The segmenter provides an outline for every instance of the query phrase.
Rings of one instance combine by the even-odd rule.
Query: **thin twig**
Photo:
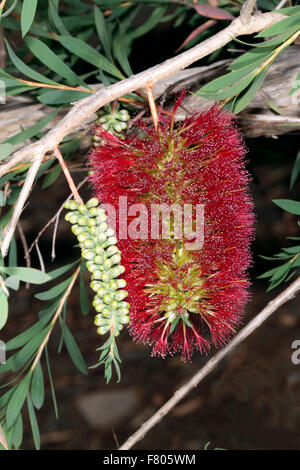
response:
[[[51,256],[52,262],[53,262],[56,256],[55,249],[56,238],[57,234],[59,219],[59,217],[56,217],[53,233],[52,242],[52,247]]]
[[[288,0],[281,0],[277,6],[276,5],[275,10],[279,10],[280,9],[286,4]]]
[[[251,17],[251,16],[256,5],[256,0],[246,0],[243,5],[240,12],[240,17],[241,21],[243,24],[247,24],[250,21]]]
[[[38,245],[38,243],[36,243],[36,249],[38,256],[40,264],[41,270],[41,271],[45,273],[45,267],[42,255]]]
[[[39,347],[38,352],[30,369],[30,372],[34,370],[50,337],[51,333],[58,318],[62,311],[67,298],[71,292],[71,291],[78,276],[80,271],[81,265],[79,265],[76,270],[73,276],[73,278],[68,287],[60,302],[57,310],[52,320],[51,321],[51,325],[50,329],[45,338]]]
[[[55,214],[45,225],[40,231],[28,250],[28,254],[24,257],[26,258],[28,257],[33,248],[36,244],[41,236],[50,225],[58,220],[62,211],[63,211],[65,203],[73,197],[73,196],[72,192],[68,197],[63,203]],[[77,190],[79,190],[89,179],[89,177],[85,177],[77,186]]]
[[[157,129],[158,125],[158,117],[157,110],[153,94],[153,86],[152,84],[148,84],[147,87],[147,95],[150,109],[152,117],[154,128]]]
[[[27,242],[23,229],[20,223],[20,221],[17,225],[17,227],[20,239],[23,247],[24,253],[24,257],[26,261],[26,265],[28,269],[29,268],[31,267],[31,260]],[[30,285],[28,282],[27,282],[25,286],[26,289],[29,289]]]
[[[79,194],[72,177],[66,164],[58,147],[59,146],[55,146],[54,149],[54,153],[57,158],[64,173],[72,193],[74,197],[78,202],[82,203],[82,200]]]
[[[8,225],[1,247],[2,256],[5,257],[8,251],[10,243],[22,212],[25,203],[30,193],[35,180],[36,175],[40,167],[41,163],[43,159],[43,154],[39,154],[29,169],[24,183],[18,199],[15,205],[14,211],[10,221]]]
[[[139,441],[157,424],[195,387],[211,372],[215,369],[220,362],[239,345],[254,331],[259,327],[281,306],[289,300],[293,298],[300,289],[300,276],[292,284],[279,295],[267,304],[267,306],[250,321],[231,341],[205,364],[187,383],[180,387],[168,401],[130,437],[126,441],[118,450],[126,450],[130,449]]]

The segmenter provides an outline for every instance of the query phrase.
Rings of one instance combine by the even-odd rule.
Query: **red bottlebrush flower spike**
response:
[[[128,299],[131,305],[130,322],[130,331],[136,341],[142,341],[153,345],[153,354],[164,356],[180,350],[183,359],[190,359],[194,348],[202,352],[207,352],[211,345],[222,346],[228,341],[240,321],[248,294],[249,281],[246,273],[251,261],[249,246],[253,235],[253,205],[248,189],[249,175],[245,169],[244,157],[245,149],[242,139],[235,125],[233,116],[215,106],[199,114],[189,117],[181,125],[174,126],[172,117],[163,118],[157,130],[140,123],[133,136],[128,137],[118,144],[107,141],[92,150],[89,159],[93,172],[93,182],[95,195],[101,203],[114,205],[117,216],[117,233],[120,239],[118,245],[122,252],[122,262],[126,268],[124,276],[127,282]],[[151,229],[151,211],[156,204],[165,204],[169,207],[176,203],[182,209],[188,204],[194,207],[204,207],[204,244],[196,249],[187,249],[187,243],[196,227],[194,219],[189,233],[175,234],[175,217],[171,218],[169,236],[165,238],[153,236]],[[127,201],[128,219],[128,234],[124,234],[124,222],[120,203],[121,199]],[[132,239],[129,231],[134,227],[140,229],[141,237]],[[134,210],[142,204],[144,209],[137,219]],[[100,127],[94,133],[104,139]]]

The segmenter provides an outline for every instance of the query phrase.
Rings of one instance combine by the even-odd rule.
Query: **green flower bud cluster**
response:
[[[98,118],[95,125],[101,125],[103,129],[119,137],[120,137],[121,133],[127,129],[127,122],[130,118],[129,112],[125,109],[123,109],[118,111],[119,110],[111,111],[107,112],[100,110]],[[93,138],[93,148],[103,143],[101,137],[94,135]]]
[[[118,277],[125,272],[125,268],[121,264],[121,251],[116,247],[117,239],[112,228],[108,227],[106,214],[99,204],[97,198],[92,198],[85,204],[72,200],[65,202],[65,208],[71,211],[65,215],[65,219],[72,224],[72,231],[77,238],[80,247],[82,251],[82,256],[86,261],[86,266],[91,275],[91,281],[90,285],[92,289],[96,294],[93,300],[93,305],[97,313],[95,319],[95,323],[98,327],[97,331],[101,336],[108,332],[117,337],[124,326],[129,323],[129,303],[124,300],[128,294],[124,289],[126,286],[126,281]]]

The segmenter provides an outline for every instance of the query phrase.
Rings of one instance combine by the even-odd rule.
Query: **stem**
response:
[[[67,166],[57,145],[54,148],[54,153],[58,160],[64,173],[68,183],[71,191],[76,201],[82,203],[82,200],[79,194],[71,175]]]
[[[57,320],[63,309],[66,300],[70,293],[79,274],[81,268],[81,264],[79,264],[67,289],[60,302],[57,310],[51,322],[51,326],[49,331],[40,346],[34,361],[30,369],[31,373],[34,370],[40,358],[45,347],[49,340],[52,331]]]

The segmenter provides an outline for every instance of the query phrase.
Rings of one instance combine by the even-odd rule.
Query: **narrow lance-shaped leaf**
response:
[[[23,0],[22,10],[21,15],[21,24],[22,38],[26,35],[30,28],[33,22],[36,11],[37,5],[37,0]]]
[[[15,390],[10,399],[7,408],[6,414],[6,418],[7,428],[11,427],[16,420],[22,408],[27,395],[31,379],[31,373],[28,373],[18,385]]]
[[[28,268],[15,266],[7,267],[0,266],[0,272],[4,272],[12,277],[13,275],[18,276],[21,281],[26,282],[33,284],[42,284],[51,280],[51,277],[47,274],[34,268]]]
[[[27,403],[29,416],[33,435],[35,446],[38,451],[40,448],[40,434],[35,412],[32,403],[31,398],[29,393],[27,396]]]
[[[33,37],[27,37],[25,41],[26,45],[30,50],[41,62],[60,76],[72,83],[88,88],[88,86],[66,65],[64,61],[55,54],[47,45],[37,38]]]
[[[0,330],[4,327],[7,321],[8,315],[8,302],[6,294],[2,291],[0,291]]]

